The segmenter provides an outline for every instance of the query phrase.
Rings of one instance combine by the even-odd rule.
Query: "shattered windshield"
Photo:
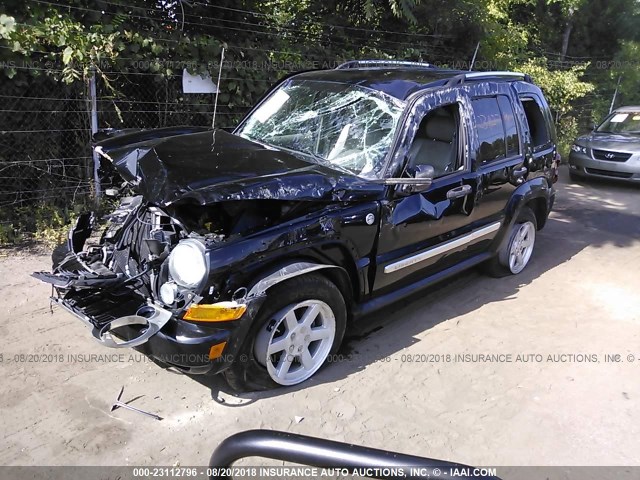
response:
[[[341,83],[292,79],[284,84],[270,95],[248,118],[237,133],[245,138],[307,154],[320,163],[329,164],[337,168],[346,169],[361,177],[374,179],[380,177],[404,103],[374,90]]]

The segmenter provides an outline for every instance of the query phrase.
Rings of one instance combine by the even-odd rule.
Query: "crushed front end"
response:
[[[82,320],[91,330],[93,337],[104,346],[114,348],[133,347],[165,366],[172,366],[189,373],[219,372],[230,365],[252,317],[262,302],[261,298],[237,298],[233,301],[215,302],[216,294],[208,284],[208,250],[224,239],[222,235],[188,232],[183,225],[160,209],[145,202],[141,196],[123,198],[119,207],[106,218],[107,225],[96,232],[96,220],[92,214],[81,215],[70,233],[67,245],[55,252],[53,272],[36,272],[32,276],[52,285],[52,300]]]
[[[264,292],[255,289],[253,273],[261,273],[263,256],[257,255],[246,261],[254,252],[298,242],[308,234],[305,229],[292,227],[293,223],[335,203],[357,198],[377,198],[384,187],[309,160],[306,156],[266,146],[224,131],[184,127],[174,127],[115,135],[95,145],[95,152],[113,166],[123,181],[122,189],[130,193],[108,217],[99,222],[90,214],[81,216],[70,234],[65,251],[54,253],[54,272],[36,272],[35,277],[52,285],[54,301],[84,321],[91,329],[96,340],[108,348],[134,347],[161,363],[194,373],[222,371],[231,364],[245,341],[253,319],[265,298]],[[272,230],[267,239],[260,239],[260,234]],[[273,231],[283,225],[283,232]]]

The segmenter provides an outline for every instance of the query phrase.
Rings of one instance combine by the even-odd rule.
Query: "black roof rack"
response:
[[[354,60],[343,63],[335,68],[337,70],[342,70],[360,68],[378,68],[399,67],[422,68],[434,68],[431,64],[424,62],[389,60],[378,60],[374,59],[372,60]]]
[[[505,80],[518,80],[533,83],[531,77],[526,74],[518,72],[500,71],[488,71],[484,72],[468,72],[457,75],[453,77],[447,82],[446,86],[450,87],[451,86],[459,85],[468,80],[486,80],[494,78],[499,78]]]

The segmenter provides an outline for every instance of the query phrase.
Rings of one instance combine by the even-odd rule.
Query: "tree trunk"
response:
[[[567,20],[563,34],[562,41],[562,47],[560,59],[561,62],[564,62],[568,49],[570,37],[573,26],[573,20],[571,16]]]

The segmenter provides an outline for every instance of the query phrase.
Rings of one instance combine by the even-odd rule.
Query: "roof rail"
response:
[[[355,68],[368,68],[401,67],[424,68],[434,68],[431,64],[424,62],[389,60],[377,60],[352,60],[341,64],[334,69],[339,70],[343,70]]]
[[[526,74],[518,72],[500,71],[488,71],[484,72],[468,72],[457,75],[453,77],[447,82],[446,86],[452,86],[461,84],[468,80],[484,80],[494,78],[501,78],[507,80],[519,80],[531,83],[533,83],[531,77]]]

